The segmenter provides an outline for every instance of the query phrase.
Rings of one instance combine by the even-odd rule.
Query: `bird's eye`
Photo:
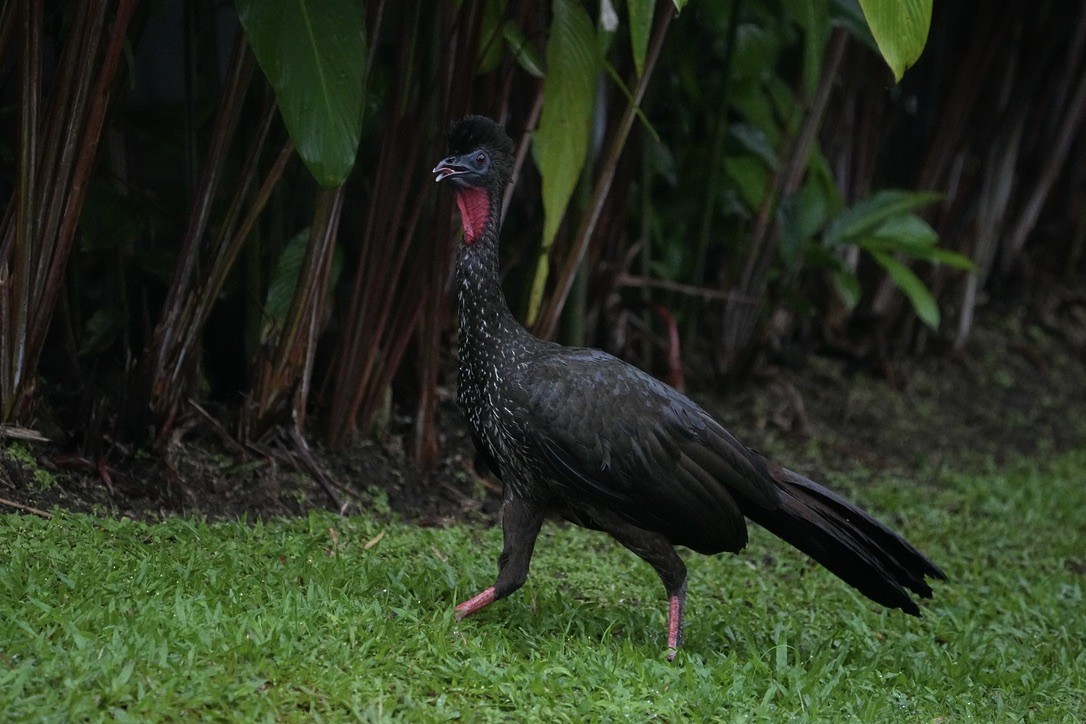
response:
[[[486,164],[487,158],[486,154],[480,151],[475,158],[475,162],[477,166],[482,166]]]

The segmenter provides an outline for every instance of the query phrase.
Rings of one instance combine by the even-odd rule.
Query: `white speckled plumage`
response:
[[[597,350],[564,347],[534,338],[512,316],[502,292],[498,270],[499,203],[512,165],[512,142],[491,120],[470,115],[450,130],[450,155],[433,170],[456,185],[465,231],[455,264],[459,318],[458,400],[477,445],[504,483],[503,522],[505,541],[495,585],[457,607],[459,617],[471,614],[523,585],[539,528],[546,513],[556,513],[579,525],[605,531],[656,568],[669,596],[668,648],[673,651],[681,642],[687,570],[672,546],[683,545],[703,553],[740,550],[747,542],[746,518],[750,518],[807,553],[874,601],[912,614],[919,611],[908,590],[927,598],[932,594],[924,576],[943,577],[942,572],[900,536],[845,499],[745,447],[689,398],[611,355]]]

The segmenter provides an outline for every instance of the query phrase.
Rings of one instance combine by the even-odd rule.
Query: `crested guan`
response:
[[[458,400],[480,454],[503,483],[502,521],[504,540],[495,584],[455,608],[461,619],[514,592],[525,582],[534,546],[545,515],[553,513],[584,527],[606,532],[657,570],[669,597],[668,656],[671,660],[682,641],[687,572],[673,546],[681,545],[703,554],[740,551],[747,544],[747,517],[804,552],[875,602],[918,616],[920,609],[905,589],[930,599],[926,576],[946,578],[939,568],[892,530],[840,496],[744,446],[693,401],[640,370],[600,350],[566,347],[536,338],[515,320],[507,305],[499,282],[498,245],[502,196],[513,167],[513,143],[497,124],[483,116],[467,116],[448,129],[449,155],[434,167],[435,180],[453,183],[464,230],[455,263],[459,318]]]

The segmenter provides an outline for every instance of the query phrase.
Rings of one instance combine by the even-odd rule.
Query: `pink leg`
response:
[[[677,649],[683,642],[683,636],[686,590],[686,583],[684,582],[677,592],[669,598],[668,652],[667,659],[672,662],[677,654]]]
[[[505,597],[521,587],[527,578],[530,561],[538,533],[544,518],[545,508],[513,496],[511,488],[506,487],[502,511],[502,520],[504,535],[504,546],[498,560],[499,573],[494,585],[455,607],[457,621],[470,616],[492,603]]]
[[[455,608],[457,620],[460,620],[477,612],[483,608],[497,600],[495,588],[491,586],[470,599],[460,604]]]
[[[577,524],[607,532],[625,547],[652,566],[659,576],[668,597],[668,660],[674,660],[678,647],[683,643],[683,629],[687,586],[685,565],[668,539],[661,534],[638,528],[614,514],[596,510],[589,516],[573,511],[562,511],[566,518]]]

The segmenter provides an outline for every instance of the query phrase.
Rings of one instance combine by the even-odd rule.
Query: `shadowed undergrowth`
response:
[[[50,521],[19,515],[0,516],[0,710],[7,720],[200,717],[243,720],[380,719],[401,715],[435,720],[540,717],[559,720],[705,717],[911,719],[950,717],[1068,719],[1086,706],[1086,672],[1083,538],[1086,534],[1086,450],[1041,466],[1025,465],[977,476],[946,473],[930,487],[893,479],[863,489],[860,501],[893,522],[947,571],[951,583],[938,585],[920,620],[879,610],[760,530],[743,556],[687,557],[691,568],[688,643],[673,666],[664,661],[664,600],[651,569],[601,535],[552,525],[545,527],[527,586],[471,621],[454,622],[451,605],[491,582],[500,531],[464,525],[432,530],[371,518],[312,513],[308,518],[251,525],[173,518],[158,524],[59,513]]]

